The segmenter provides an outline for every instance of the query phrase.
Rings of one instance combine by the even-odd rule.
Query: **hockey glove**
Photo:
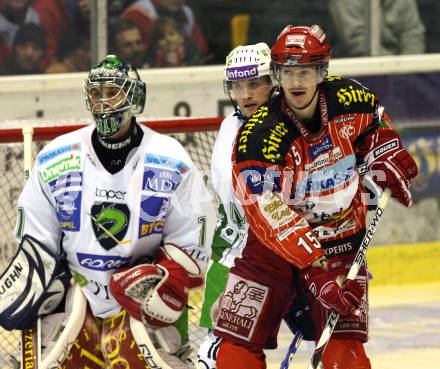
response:
[[[332,309],[341,315],[348,315],[358,309],[361,303],[362,298],[365,292],[361,284],[355,280],[346,280],[341,288],[340,283],[336,282],[345,278],[341,275],[335,279],[335,274],[330,271],[325,271],[319,267],[315,268],[310,268],[304,272],[304,277],[307,287],[312,293],[326,309]]]
[[[190,275],[200,275],[200,269],[195,261],[181,249],[176,246],[168,244],[158,249],[154,264],[142,264],[129,269],[123,269],[112,276],[110,283],[110,289],[113,295],[122,307],[126,309],[129,315],[151,326],[164,326],[174,323],[179,318],[187,303],[189,290],[192,286]]]
[[[383,189],[390,188],[393,197],[397,199],[408,208],[412,203],[412,196],[409,188],[412,180],[417,176],[418,170],[416,163],[410,155],[402,146],[399,136],[393,130],[378,130],[376,133],[368,137],[363,145],[368,151],[364,158],[368,169],[376,184]]]

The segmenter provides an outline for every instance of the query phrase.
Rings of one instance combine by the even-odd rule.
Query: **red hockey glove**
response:
[[[164,326],[174,323],[179,318],[187,303],[189,290],[191,286],[190,274],[199,275],[200,269],[195,261],[181,249],[173,245],[166,245],[157,251],[155,264],[142,264],[129,269],[123,269],[113,275],[110,281],[110,289],[114,297],[122,307],[126,309],[128,314],[152,326]]]
[[[402,204],[408,207],[412,204],[412,196],[409,188],[412,180],[417,176],[418,170],[416,163],[407,151],[402,147],[399,136],[394,131],[388,130],[380,130],[366,140],[369,145],[369,151],[364,158],[373,180],[383,189],[390,188],[393,197],[397,198]]]
[[[360,305],[362,296],[364,295],[364,291],[361,285],[355,280],[346,280],[342,288],[335,280],[331,280],[323,284],[318,293],[317,297],[323,306],[328,309],[332,309],[342,315],[347,315],[358,308]]]
[[[363,296],[365,292],[361,284],[355,280],[346,280],[341,288],[336,279],[344,279],[344,276],[340,275],[335,279],[335,271],[325,271],[320,267],[312,267],[305,271],[303,275],[307,287],[326,309],[332,309],[342,315],[347,315],[351,313],[359,307]],[[331,265],[329,269],[333,269]]]

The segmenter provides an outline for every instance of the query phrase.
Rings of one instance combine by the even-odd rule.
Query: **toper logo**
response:
[[[124,200],[126,192],[111,190],[102,189],[96,188],[95,194],[97,198],[98,197],[109,199],[115,199]]]

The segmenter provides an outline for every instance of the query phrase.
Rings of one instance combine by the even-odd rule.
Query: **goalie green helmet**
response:
[[[86,97],[86,103],[87,109],[91,111],[97,126],[98,135],[102,138],[109,138],[118,132],[131,117],[132,115],[142,113],[144,108],[146,97],[146,84],[141,80],[137,71],[133,66],[121,60],[116,55],[108,55],[106,58],[92,67],[84,84],[84,89]]]

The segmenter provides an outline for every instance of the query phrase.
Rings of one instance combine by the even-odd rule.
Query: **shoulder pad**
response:
[[[265,105],[261,106],[241,128],[236,139],[236,161],[240,162],[248,160],[254,160],[271,164],[278,164],[282,165],[285,163],[284,158],[288,151],[291,142],[297,133],[287,122],[284,116],[280,113],[279,104],[279,100],[274,100]]]
[[[328,76],[321,85],[324,89],[327,95],[329,111],[329,119],[342,114],[369,113],[374,113],[378,103],[377,95],[372,91],[355,80],[351,79],[347,79],[337,76]]]

